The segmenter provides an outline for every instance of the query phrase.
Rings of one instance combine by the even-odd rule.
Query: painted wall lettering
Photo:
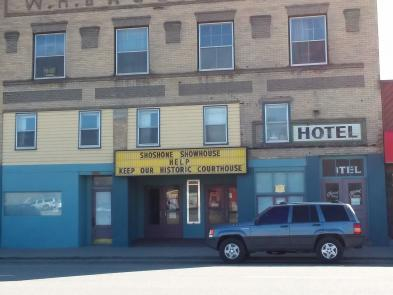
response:
[[[26,4],[26,8],[29,10],[31,10],[33,6],[34,5],[35,5],[37,9],[41,10],[42,6],[42,0],[25,0]]]

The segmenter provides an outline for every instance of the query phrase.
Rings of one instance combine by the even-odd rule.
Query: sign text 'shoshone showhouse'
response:
[[[159,150],[117,151],[115,156],[116,166],[116,176],[169,175],[211,174],[243,174],[247,173],[246,156],[246,148],[202,148],[200,149],[187,149]]]

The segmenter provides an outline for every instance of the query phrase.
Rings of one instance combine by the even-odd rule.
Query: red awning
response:
[[[385,163],[393,163],[393,131],[385,131],[384,134],[384,141],[385,159]]]

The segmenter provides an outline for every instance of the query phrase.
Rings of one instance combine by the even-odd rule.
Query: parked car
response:
[[[354,211],[350,205],[341,203],[298,203],[294,204],[282,204],[269,207],[258,215],[254,222],[218,226],[209,230],[208,245],[219,251],[220,257],[227,263],[237,263],[242,261],[252,253],[262,251],[270,253],[303,252],[315,252],[322,262],[337,262],[342,256],[345,248],[360,248],[363,243],[362,227]]]

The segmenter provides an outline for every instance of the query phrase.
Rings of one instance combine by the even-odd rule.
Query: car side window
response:
[[[260,225],[279,224],[284,224],[288,223],[288,217],[289,207],[287,206],[279,206],[277,207],[273,207],[261,215],[258,221],[259,226]]]
[[[350,220],[346,211],[344,207],[339,205],[320,205],[321,209],[325,218],[325,221],[328,222],[349,221]]]
[[[292,223],[304,223],[319,222],[319,220],[317,212],[315,206],[309,205],[305,206],[301,205],[302,206],[293,206],[292,221]]]

